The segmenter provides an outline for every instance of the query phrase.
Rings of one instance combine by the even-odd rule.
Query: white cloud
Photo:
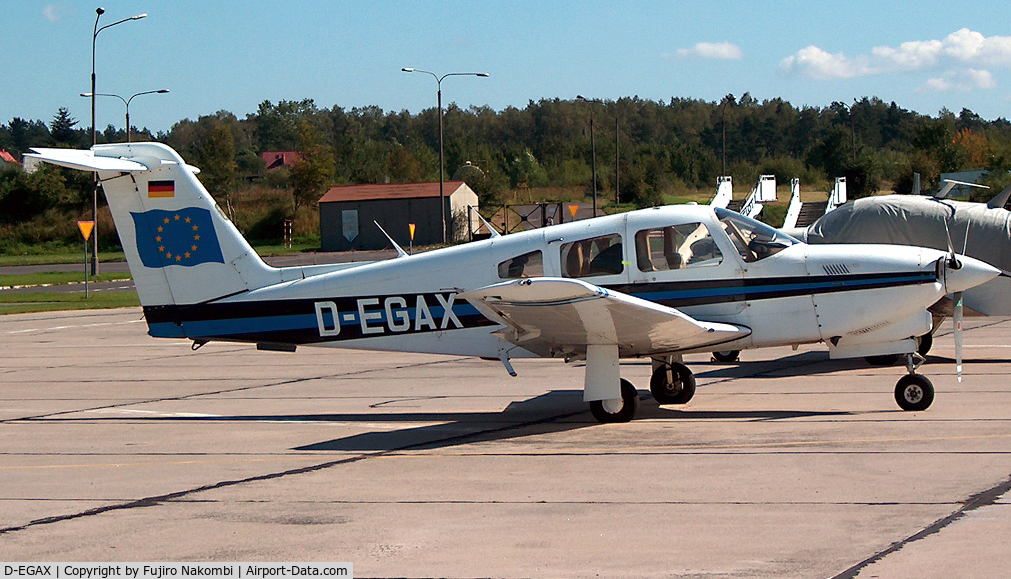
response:
[[[903,42],[897,46],[877,46],[872,48],[870,54],[848,57],[841,53],[829,53],[816,46],[809,46],[782,60],[779,67],[785,74],[821,80],[840,79],[902,71],[916,71],[942,67],[950,70],[941,77],[931,79],[920,89],[933,91],[970,89],[957,87],[990,88],[995,85],[992,75],[985,70],[963,69],[962,66],[1000,66],[1011,67],[1011,36],[986,36],[963,27],[942,39]]]
[[[980,33],[964,28],[951,34],[941,42],[945,54],[962,61],[969,61],[975,58],[980,52],[982,48],[988,40]]]
[[[49,22],[56,22],[60,21],[67,10],[63,7],[52,4],[48,4],[43,9],[43,15]]]
[[[846,79],[873,73],[868,62],[868,58],[850,58],[841,53],[831,54],[815,46],[811,45],[782,60],[780,64],[781,70],[788,74],[794,74],[820,80],[841,79]]]
[[[725,42],[717,43],[699,42],[691,49],[679,49],[676,53],[679,58],[695,58],[714,59],[735,60],[743,57],[743,53],[737,45]]]
[[[934,40],[914,41],[903,43],[898,47],[879,46],[872,48],[872,57],[879,62],[881,69],[913,70],[933,66],[937,63],[942,49],[942,42]]]
[[[968,69],[964,71],[951,71],[938,78],[931,78],[922,86],[916,89],[919,93],[931,93],[955,91],[965,92],[973,90],[992,89],[998,85],[990,72],[985,70]]]

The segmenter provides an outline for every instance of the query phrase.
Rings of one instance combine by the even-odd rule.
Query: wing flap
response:
[[[459,298],[466,299],[490,319],[507,327],[498,334],[504,339],[542,355],[584,352],[587,345],[618,345],[622,356],[692,350],[726,343],[750,335],[751,329],[742,326],[699,321],[675,309],[626,294],[611,291],[577,279],[559,278],[531,278],[500,283],[460,294]]]

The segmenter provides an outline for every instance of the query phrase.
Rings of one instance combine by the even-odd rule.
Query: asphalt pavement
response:
[[[923,373],[933,380],[938,396],[926,412],[902,412],[891,392],[904,367],[870,367],[860,360],[830,360],[821,346],[744,351],[740,365],[717,365],[704,356],[686,357],[698,378],[698,393],[687,406],[658,406],[648,395],[649,362],[624,360],[621,373],[641,389],[640,417],[627,424],[597,425],[581,400],[583,367],[554,360],[513,360],[520,377],[510,378],[496,360],[300,347],[296,353],[259,352],[249,345],[212,342],[193,352],[188,341],[150,339],[138,307],[119,310],[12,315],[0,317],[0,559],[7,561],[351,561],[359,577],[582,577],[973,578],[1006,576],[1011,564],[1011,331],[1011,318],[967,319],[965,381],[955,381],[950,324],[942,327]]]

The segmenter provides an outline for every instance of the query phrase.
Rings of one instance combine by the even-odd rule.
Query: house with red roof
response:
[[[300,153],[296,151],[268,151],[261,153],[261,157],[268,171],[277,169],[283,167],[292,167],[301,157]]]
[[[380,224],[400,246],[407,247],[411,243],[410,224],[415,224],[414,246],[439,244],[443,241],[439,182],[422,183],[350,185],[331,187],[319,201],[321,242],[323,251],[374,250],[390,247],[389,242],[375,223]],[[444,199],[447,222],[447,238],[453,241],[465,240],[469,231],[479,224],[477,214],[478,196],[464,181],[445,181],[444,186]]]
[[[14,166],[21,168],[22,164],[10,153],[6,150],[0,148],[0,167],[9,166],[7,165]]]

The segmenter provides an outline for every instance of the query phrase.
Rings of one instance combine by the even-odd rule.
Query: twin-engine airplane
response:
[[[195,347],[213,340],[253,342],[263,349],[294,350],[297,345],[318,345],[395,352],[404,351],[498,358],[513,376],[510,358],[537,356],[586,360],[584,399],[599,422],[632,420],[639,401],[636,389],[619,375],[619,358],[652,357],[651,393],[662,404],[685,404],[695,392],[694,374],[681,362],[685,353],[826,342],[832,358],[895,354],[906,356],[908,374],[899,379],[894,396],[903,410],[925,410],[934,398],[931,381],[915,372],[920,363],[914,338],[931,330],[930,306],[946,295],[989,281],[1000,272],[981,261],[933,249],[868,245],[808,245],[731,211],[703,206],[660,207],[563,224],[370,264],[274,268],[261,261],[176,152],[158,143],[96,145],[92,150],[39,149],[25,156],[72,168],[99,173],[153,337],[193,339]]]

